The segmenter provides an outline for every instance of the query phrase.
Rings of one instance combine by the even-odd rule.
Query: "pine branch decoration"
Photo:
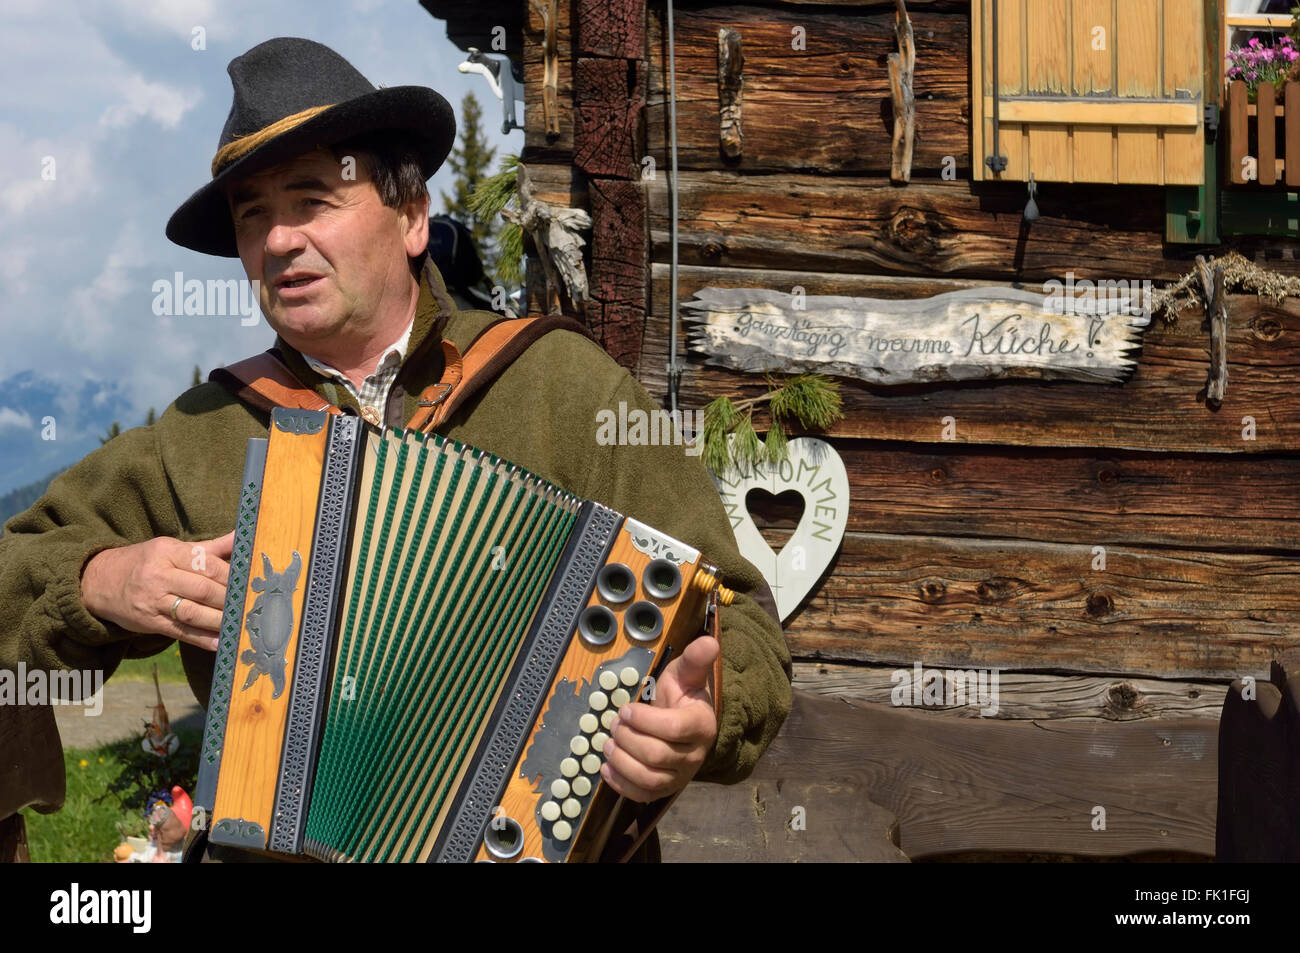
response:
[[[734,402],[725,396],[712,401],[705,407],[702,438],[704,442],[703,456],[707,468],[715,474],[759,463],[778,463],[788,458],[788,427],[796,423],[802,430],[825,430],[843,417],[839,384],[825,375],[808,373],[789,378],[780,386],[768,379],[769,391],[756,397]],[[764,439],[760,439],[752,420],[754,407],[767,402],[771,423]]]
[[[504,157],[500,171],[482,181],[470,196],[467,203],[469,209],[476,216],[484,220],[495,220],[505,208],[513,203],[517,207],[517,191],[518,169],[520,158],[517,154],[510,154]],[[499,255],[497,265],[499,277],[509,284],[516,285],[522,282],[523,239],[522,230],[518,224],[507,221],[502,228],[499,238]]]

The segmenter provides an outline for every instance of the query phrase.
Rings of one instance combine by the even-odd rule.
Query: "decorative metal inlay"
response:
[[[699,551],[632,518],[628,518],[625,524],[634,547],[639,551],[654,558],[664,558],[679,566],[694,563],[699,557]]]
[[[329,415],[321,411],[311,411],[282,408],[273,408],[272,415],[275,426],[283,432],[299,435],[309,435],[317,433],[323,428]]]
[[[262,553],[263,577],[251,581],[250,588],[258,594],[245,620],[251,646],[240,655],[240,663],[252,666],[240,691],[248,690],[263,673],[269,676],[273,686],[272,698],[279,698],[285,687],[286,651],[293,629],[293,597],[302,567],[302,556],[294,550],[290,564],[283,572],[276,573],[267,554]]]

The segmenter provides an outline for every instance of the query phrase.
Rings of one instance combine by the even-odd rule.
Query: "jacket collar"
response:
[[[440,274],[426,254],[422,259],[419,297],[406,355],[390,393],[386,422],[390,426],[400,426],[406,422],[401,418],[404,399],[407,392],[418,394],[428,385],[440,379],[444,368],[444,361],[440,344],[448,325],[457,310]],[[346,388],[313,370],[302,354],[277,335],[274,348],[297,378],[335,406],[355,414],[361,409]]]

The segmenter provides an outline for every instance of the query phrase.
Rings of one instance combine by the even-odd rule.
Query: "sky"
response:
[[[156,315],[154,282],[245,278],[238,260],[207,256],[172,245],[164,236],[165,223],[177,206],[210,178],[210,163],[232,100],[226,65],[232,58],[273,36],[303,36],[335,48],[375,85],[429,85],[447,97],[459,121],[463,96],[472,91],[483,108],[488,143],[497,149],[494,165],[508,152],[522,151],[523,131],[500,134],[501,107],[482,76],[457,71],[466,56],[446,39],[446,24],[429,16],[415,0],[92,0],[50,4],[44,0],[6,0],[0,10],[0,494],[71,464],[92,450],[115,419],[124,429],[142,424],[150,407],[160,412],[188,386],[196,363],[203,373],[266,349],[275,337],[261,317]],[[451,170],[445,166],[429,182],[434,213],[443,211],[442,192],[451,190]]]

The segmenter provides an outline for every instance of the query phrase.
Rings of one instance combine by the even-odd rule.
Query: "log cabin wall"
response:
[[[1122,386],[1024,380],[884,388],[843,380],[845,418],[828,435],[847,465],[852,496],[847,534],[827,574],[785,625],[796,664],[797,711],[755,776],[753,799],[798,780],[797,790],[861,790],[898,817],[892,839],[911,858],[987,850],[1119,855],[1147,851],[1213,854],[1217,721],[1227,681],[1247,673],[1266,678],[1269,662],[1300,634],[1300,392],[1300,302],[1277,305],[1229,296],[1228,389],[1219,408],[1205,403],[1209,335],[1200,312],[1184,312],[1175,325],[1153,319],[1134,376]],[[1194,268],[1189,246],[1165,244],[1165,199],[1161,187],[1042,183],[1037,222],[1024,221],[1025,184],[972,180],[970,3],[909,0],[915,39],[915,144],[910,185],[891,184],[891,102],[886,56],[895,50],[894,3],[781,2],[675,6],[680,301],[707,285],[911,300],[971,286],[1040,287],[1052,278],[1172,281]],[[653,396],[666,399],[670,306],[667,60],[663,3],[646,3],[642,65],[624,47],[582,47],[582,26],[594,5],[558,0],[554,48],[547,51],[540,4],[529,3],[523,31],[527,124],[524,156],[540,199],[593,211],[591,272],[627,277],[630,299],[595,311],[602,329]],[[897,709],[890,704],[891,672],[920,663],[927,667],[1002,670],[1000,712],[984,719],[973,708]],[[720,150],[718,30],[738,30],[744,54],[741,154],[730,160]],[[698,409],[718,395],[755,396],[763,380],[716,368],[685,352],[679,406]],[[592,163],[581,132],[601,96],[613,127],[629,114],[610,89],[626,88],[638,115],[617,141],[617,162]],[[1300,275],[1293,243],[1261,236],[1221,245],[1281,274]],[[644,318],[637,309],[636,235],[625,255],[601,228],[599,210],[624,234],[645,219]],[[797,518],[776,505],[756,514],[769,544],[779,549]],[[557,93],[543,116],[543,77],[547,56],[556,58]],[[666,856],[694,856],[687,836],[676,837],[666,820]],[[529,265],[529,302],[541,303],[540,271]],[[956,439],[944,440],[942,418],[956,418]],[[692,786],[680,803],[707,810]],[[1105,807],[1109,823],[1098,830],[1095,807]],[[818,695],[852,702],[827,707]]]

